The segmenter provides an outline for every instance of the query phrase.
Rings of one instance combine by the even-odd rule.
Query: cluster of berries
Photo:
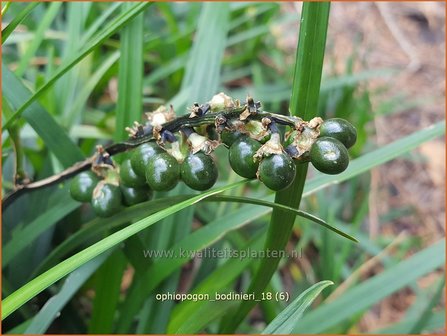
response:
[[[307,122],[295,117],[289,117],[259,111],[260,105],[248,97],[246,104],[241,107],[240,103],[221,93],[208,103],[203,105],[194,104],[190,116],[176,118],[172,111],[158,110],[148,116],[149,121],[145,126],[135,123],[135,128],[129,128],[130,140],[140,142],[118,166],[103,149],[98,150],[97,164],[93,165],[92,171],[79,173],[73,180],[70,191],[73,198],[81,202],[90,202],[97,215],[105,217],[115,214],[123,205],[128,206],[149,200],[154,191],[167,191],[173,189],[181,179],[191,189],[202,191],[209,189],[217,182],[218,170],[212,153],[215,148],[222,144],[228,148],[228,157],[231,168],[239,175],[245,178],[257,178],[272,190],[277,191],[287,188],[294,181],[297,162],[311,162],[316,169],[327,174],[337,174],[345,170],[349,163],[348,149],[356,142],[356,129],[344,119],[336,118],[324,121],[319,117]],[[279,130],[278,125],[292,126],[292,130],[283,136]],[[182,136],[176,137],[172,131],[178,131]]]

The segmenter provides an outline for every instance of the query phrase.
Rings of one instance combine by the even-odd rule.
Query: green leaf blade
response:
[[[2,44],[6,43],[5,42],[17,26],[29,15],[32,10],[40,4],[40,2],[31,2],[7,25],[2,31]]]
[[[376,276],[365,281],[335,300],[323,305],[306,315],[301,321],[299,325],[292,331],[295,333],[308,333],[306,334],[321,333],[327,331],[350,317],[363,311],[399,289],[412,283],[422,276],[442,266],[445,262],[445,241],[441,240],[406,260],[401,262]]]
[[[109,37],[151,4],[150,2],[144,2],[133,5],[131,10],[127,11],[112,21],[92,38],[89,43],[76,54],[68,59],[64,64],[60,66],[47,82],[43,85],[19,107],[17,109],[15,113],[3,124],[2,129],[3,130],[7,129],[16,119],[20,117],[25,110],[34,102],[50,87],[61,77],[89,54],[97,47],[99,46]]]
[[[126,239],[162,219],[177,212],[201,201],[206,198],[229,189],[240,186],[248,181],[245,180],[223,187],[211,190],[170,207],[128,226],[121,230],[112,234],[62,262],[56,266],[29,282],[3,300],[2,305],[2,320],[7,317],[17,309],[36,295],[52,284],[95,257],[115,246]]]
[[[118,84],[118,97],[116,119],[116,127],[114,139],[118,141],[126,139],[128,135],[124,128],[127,126],[132,126],[133,122],[141,120],[142,110],[143,72],[143,15],[139,14],[121,31],[120,46],[121,55],[119,63]],[[126,11],[132,8],[132,3],[124,4],[123,10]]]
[[[48,147],[55,155],[66,169],[75,163],[84,159],[84,156],[78,146],[75,145],[72,140],[68,137],[67,133],[54,119],[38,102],[34,102],[24,111],[23,115],[27,121],[39,135]],[[24,102],[30,100],[33,96],[17,76],[10,71],[4,63],[2,63],[2,81],[7,85],[3,85],[3,93],[11,106],[16,109]]]
[[[40,334],[45,333],[50,325],[58,316],[63,307],[67,304],[80,288],[97,269],[98,269],[108,256],[108,252],[93,259],[78,269],[72,272],[67,278],[58,293],[48,300],[32,320],[24,333],[29,334]]]
[[[315,284],[302,293],[288,306],[284,310],[263,330],[262,334],[287,334],[291,333],[294,328],[304,312],[309,306],[316,298],[320,294],[323,289],[333,284],[333,282],[326,280],[327,281],[322,281]]]

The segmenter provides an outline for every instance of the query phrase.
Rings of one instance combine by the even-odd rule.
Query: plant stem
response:
[[[18,125],[14,125],[7,129],[13,146],[15,157],[15,163],[13,181],[14,185],[20,184],[24,183],[29,182],[23,165],[23,160],[24,156],[23,149],[21,144],[20,135],[20,130]],[[11,116],[13,112],[7,101],[3,97],[3,107],[2,109],[5,116],[7,118]]]
[[[293,85],[290,107],[291,114],[296,116],[300,110],[304,119],[316,116],[317,112],[326,38],[330,3],[313,3],[305,2],[303,6]],[[264,250],[278,251],[284,250],[294,226],[295,214],[281,210],[274,209],[272,215]],[[297,165],[297,173],[293,184],[287,189],[276,194],[275,203],[293,207],[298,209],[301,199],[306,177],[308,163]],[[247,291],[249,293],[255,293],[255,298],[259,299],[262,292],[268,284],[276,270],[281,257],[269,257],[261,260],[260,266]],[[220,333],[233,333],[237,327],[256,304],[256,301],[243,301],[234,315],[227,319]]]

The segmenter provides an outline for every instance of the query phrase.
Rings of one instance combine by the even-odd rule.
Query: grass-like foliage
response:
[[[220,145],[214,152],[219,176],[215,187],[198,192],[181,183],[171,190],[155,192],[153,199],[129,206],[107,218],[98,218],[90,205],[74,202],[69,193],[72,174],[48,186],[23,191],[2,210],[2,332],[14,334],[65,333],[123,334],[142,333],[346,333],[359,330],[359,320],[371,307],[403,288],[410,288],[417,297],[401,321],[384,330],[368,330],[372,332],[416,333],[439,330],[444,324],[444,312],[437,309],[445,279],[440,276],[429,290],[419,287],[418,279],[443,267],[445,246],[442,241],[421,249],[419,240],[407,238],[391,254],[387,237],[370,238],[365,231],[371,185],[370,171],[412,151],[420,145],[445,134],[444,120],[378,148],[370,139],[370,124],[374,117],[369,98],[375,94],[361,84],[372,78],[390,76],[394,70],[376,69],[354,73],[348,59],[347,73],[325,73],[327,38],[330,4],[323,2],[305,2],[299,13],[287,11],[279,3],[196,3],[105,3],[101,2],[35,3],[5,2],[2,6],[2,193],[4,197],[25,184],[50,178],[92,157],[98,147],[129,140],[127,130],[135,121],[143,122],[144,113],[171,104],[177,117],[190,113],[194,102],[205,103],[220,91],[245,103],[247,94],[262,102],[262,109],[287,118],[344,117],[357,127],[358,141],[350,151],[351,165],[339,175],[323,175],[306,163],[296,161],[296,176],[290,187],[274,193],[257,180],[242,179],[229,167],[227,149]],[[293,51],[278,44],[278,26],[298,22]],[[380,271],[363,278],[358,276],[369,261],[379,254]],[[205,252],[238,251],[238,256],[208,257]],[[229,300],[214,300],[216,294],[241,293]],[[119,164],[128,158],[124,152],[112,157]],[[278,133],[285,134],[281,124]]]

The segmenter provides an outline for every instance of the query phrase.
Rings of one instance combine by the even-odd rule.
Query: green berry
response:
[[[219,139],[219,135],[216,130],[216,127],[213,125],[208,125],[206,128],[206,134],[208,138],[208,139],[213,140],[217,140]]]
[[[145,177],[146,166],[147,166],[150,159],[157,154],[164,152],[155,142],[150,142],[141,145],[135,149],[130,159],[132,168],[136,174],[142,177]]]
[[[85,171],[87,172],[82,172],[73,178],[72,182],[70,186],[70,194],[73,199],[80,202],[90,202],[91,200],[93,191],[97,184],[99,180],[96,174],[90,171]]]
[[[215,183],[218,177],[218,171],[214,161],[212,157],[202,152],[197,153],[188,155],[185,159],[181,165],[181,177],[185,184],[194,190],[198,190],[202,191],[211,188]]]
[[[266,134],[263,138],[262,138],[258,141],[262,144],[265,144],[267,141],[271,139],[271,133]]]
[[[130,159],[125,159],[122,163],[120,167],[120,179],[122,183],[126,186],[135,188],[138,187],[144,186],[146,183],[145,177],[136,174],[131,165],[131,163]]]
[[[263,158],[259,166],[259,179],[269,188],[275,191],[278,191],[286,188],[291,185],[295,177],[296,171],[295,163],[293,161],[287,154],[284,153],[280,154],[275,154],[265,158]]]
[[[179,179],[180,171],[179,165],[176,159],[168,153],[164,152],[165,153],[159,153],[154,156],[148,161],[145,172],[146,178],[147,183],[152,190],[159,191],[167,191],[173,189],[177,184]]]
[[[222,143],[229,147],[240,137],[244,135],[244,134],[238,131],[225,129],[221,132],[220,138]]]
[[[255,161],[253,157],[257,151],[261,146],[259,142],[246,136],[244,136],[236,140],[231,146],[229,150],[229,161],[230,165],[235,172],[239,175],[246,178],[255,178],[257,170],[258,170],[259,162]]]
[[[310,156],[311,162],[314,167],[321,172],[328,174],[338,174],[344,171],[348,167],[349,161],[349,157],[348,152],[345,146],[338,140],[334,138],[328,137],[323,137],[317,139],[312,146],[310,152]]]
[[[122,195],[119,187],[112,184],[104,183],[105,184],[100,183],[95,189],[93,193],[92,201],[92,206],[96,214],[100,217],[108,217],[118,212],[122,209]]]
[[[321,124],[320,129],[320,137],[330,137],[334,138],[338,140],[348,149],[354,145],[356,141],[357,137],[357,132],[354,126],[350,123],[344,119],[338,118],[333,118],[325,121]]]
[[[152,198],[153,194],[152,190],[146,185],[142,187],[135,188],[129,187],[122,185],[120,185],[121,192],[122,194],[122,198],[123,204],[127,206],[131,206],[137,204],[150,200]]]

